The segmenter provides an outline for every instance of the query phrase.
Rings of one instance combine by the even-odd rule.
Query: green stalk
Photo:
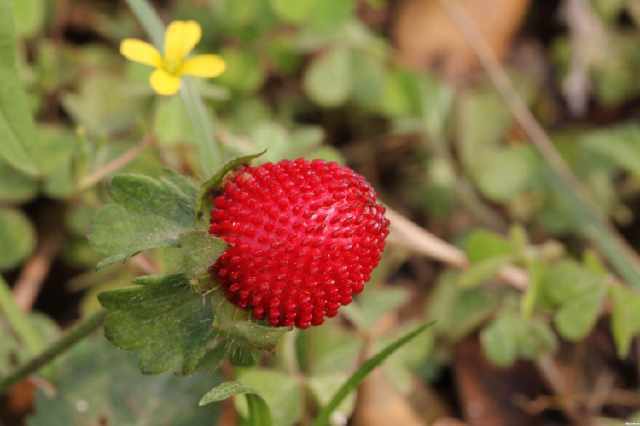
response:
[[[16,304],[14,300],[13,295],[6,281],[0,275],[0,309],[6,317],[11,328],[16,334],[21,342],[27,347],[30,354],[34,355],[43,349],[44,345],[41,338],[33,327],[29,318]]]
[[[214,125],[209,113],[196,87],[188,79],[182,78],[181,96],[193,127],[199,155],[201,177],[207,180],[222,163],[223,158],[221,150],[215,138],[214,131]],[[136,16],[156,47],[161,51],[163,50],[165,27],[156,12],[147,0],[126,0],[128,5]]]
[[[91,316],[75,327],[47,349],[39,355],[35,357],[8,376],[0,380],[0,395],[7,391],[9,387],[25,379],[45,366],[103,325],[107,315],[106,311],[102,310],[95,313]]]

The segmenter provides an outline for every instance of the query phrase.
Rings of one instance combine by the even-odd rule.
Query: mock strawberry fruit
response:
[[[213,199],[210,233],[225,240],[229,246],[212,267],[212,272],[225,290],[228,300],[242,308],[251,310],[255,318],[267,320],[272,326],[296,326],[302,328],[321,324],[325,317],[335,317],[340,306],[350,303],[354,294],[360,293],[380,259],[390,223],[384,216],[384,209],[376,200],[375,192],[365,179],[348,168],[331,162],[299,160],[265,164],[257,167],[243,167],[228,177],[219,194]]]

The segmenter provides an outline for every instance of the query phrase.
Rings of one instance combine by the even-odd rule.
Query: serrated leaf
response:
[[[214,335],[212,326],[213,312],[208,298],[204,298],[193,291],[187,278],[182,273],[165,277],[136,288],[122,289],[101,293],[98,297],[100,302],[108,312],[105,327],[105,336],[116,346],[137,353],[141,370],[150,374],[171,371],[188,374],[194,371],[207,350],[207,344]]]
[[[305,91],[312,100],[319,105],[325,107],[336,107],[341,105],[348,100],[351,90],[351,52],[345,48],[335,48],[330,51],[315,59],[307,70],[303,82]]]
[[[184,426],[200,426],[215,423],[220,410],[218,406],[197,407],[195,401],[219,379],[209,374],[197,374],[187,378],[168,375],[141,377],[137,371],[134,357],[113,347],[101,337],[94,337],[82,342],[61,357],[51,381],[56,390],[53,394],[41,389],[37,391],[33,412],[27,420],[28,426],[94,426],[100,424],[124,426],[154,426],[161,425]]]
[[[35,246],[35,232],[29,220],[25,217],[23,213],[17,210],[6,208],[0,208],[0,271],[14,267],[32,253]]]
[[[609,293],[611,298],[612,306],[611,328],[618,354],[622,359],[628,356],[632,340],[634,336],[640,333],[640,295],[637,291],[617,285],[610,287]]]
[[[266,151],[266,149],[258,153],[235,158],[229,161],[216,172],[212,177],[207,180],[200,186],[197,204],[195,210],[198,217],[202,216],[203,211],[207,203],[207,199],[212,192],[220,188],[226,175],[236,169],[244,165],[248,165],[253,160],[263,155]]]
[[[97,251],[109,257],[100,262],[99,267],[123,260],[142,251],[158,247],[177,246],[183,236],[194,231],[197,224],[195,214],[195,201],[193,197],[195,190],[188,180],[175,174],[170,174],[158,180],[147,176],[127,174],[114,177],[111,188],[112,202],[101,209],[96,215],[89,239]],[[216,259],[212,257],[212,262]]]
[[[21,80],[18,74],[16,62],[16,40],[12,2],[4,1],[0,3],[0,82],[0,139],[0,156],[4,157],[12,166],[29,175],[38,175],[38,168],[30,152],[37,143],[37,134],[25,92],[21,85]]]

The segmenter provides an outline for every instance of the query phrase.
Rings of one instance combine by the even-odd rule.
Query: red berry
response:
[[[302,328],[321,324],[325,317],[335,317],[340,306],[349,304],[354,294],[360,293],[380,259],[390,222],[384,217],[384,208],[376,202],[376,194],[364,178],[346,167],[320,160],[310,161],[300,159],[266,164],[256,167],[245,167],[237,171],[226,181],[219,196],[215,197],[211,218],[210,234],[223,238],[229,246],[212,267],[212,271],[224,288],[228,299],[239,307],[252,310],[254,318],[267,320],[273,326],[296,326]]]

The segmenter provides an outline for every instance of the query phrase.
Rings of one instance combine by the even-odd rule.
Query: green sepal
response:
[[[266,153],[266,149],[258,153],[235,158],[229,161],[224,165],[211,177],[204,182],[200,187],[199,193],[197,201],[196,212],[197,217],[200,218],[206,206],[210,193],[220,188],[226,175],[241,166],[250,164],[250,162]]]

